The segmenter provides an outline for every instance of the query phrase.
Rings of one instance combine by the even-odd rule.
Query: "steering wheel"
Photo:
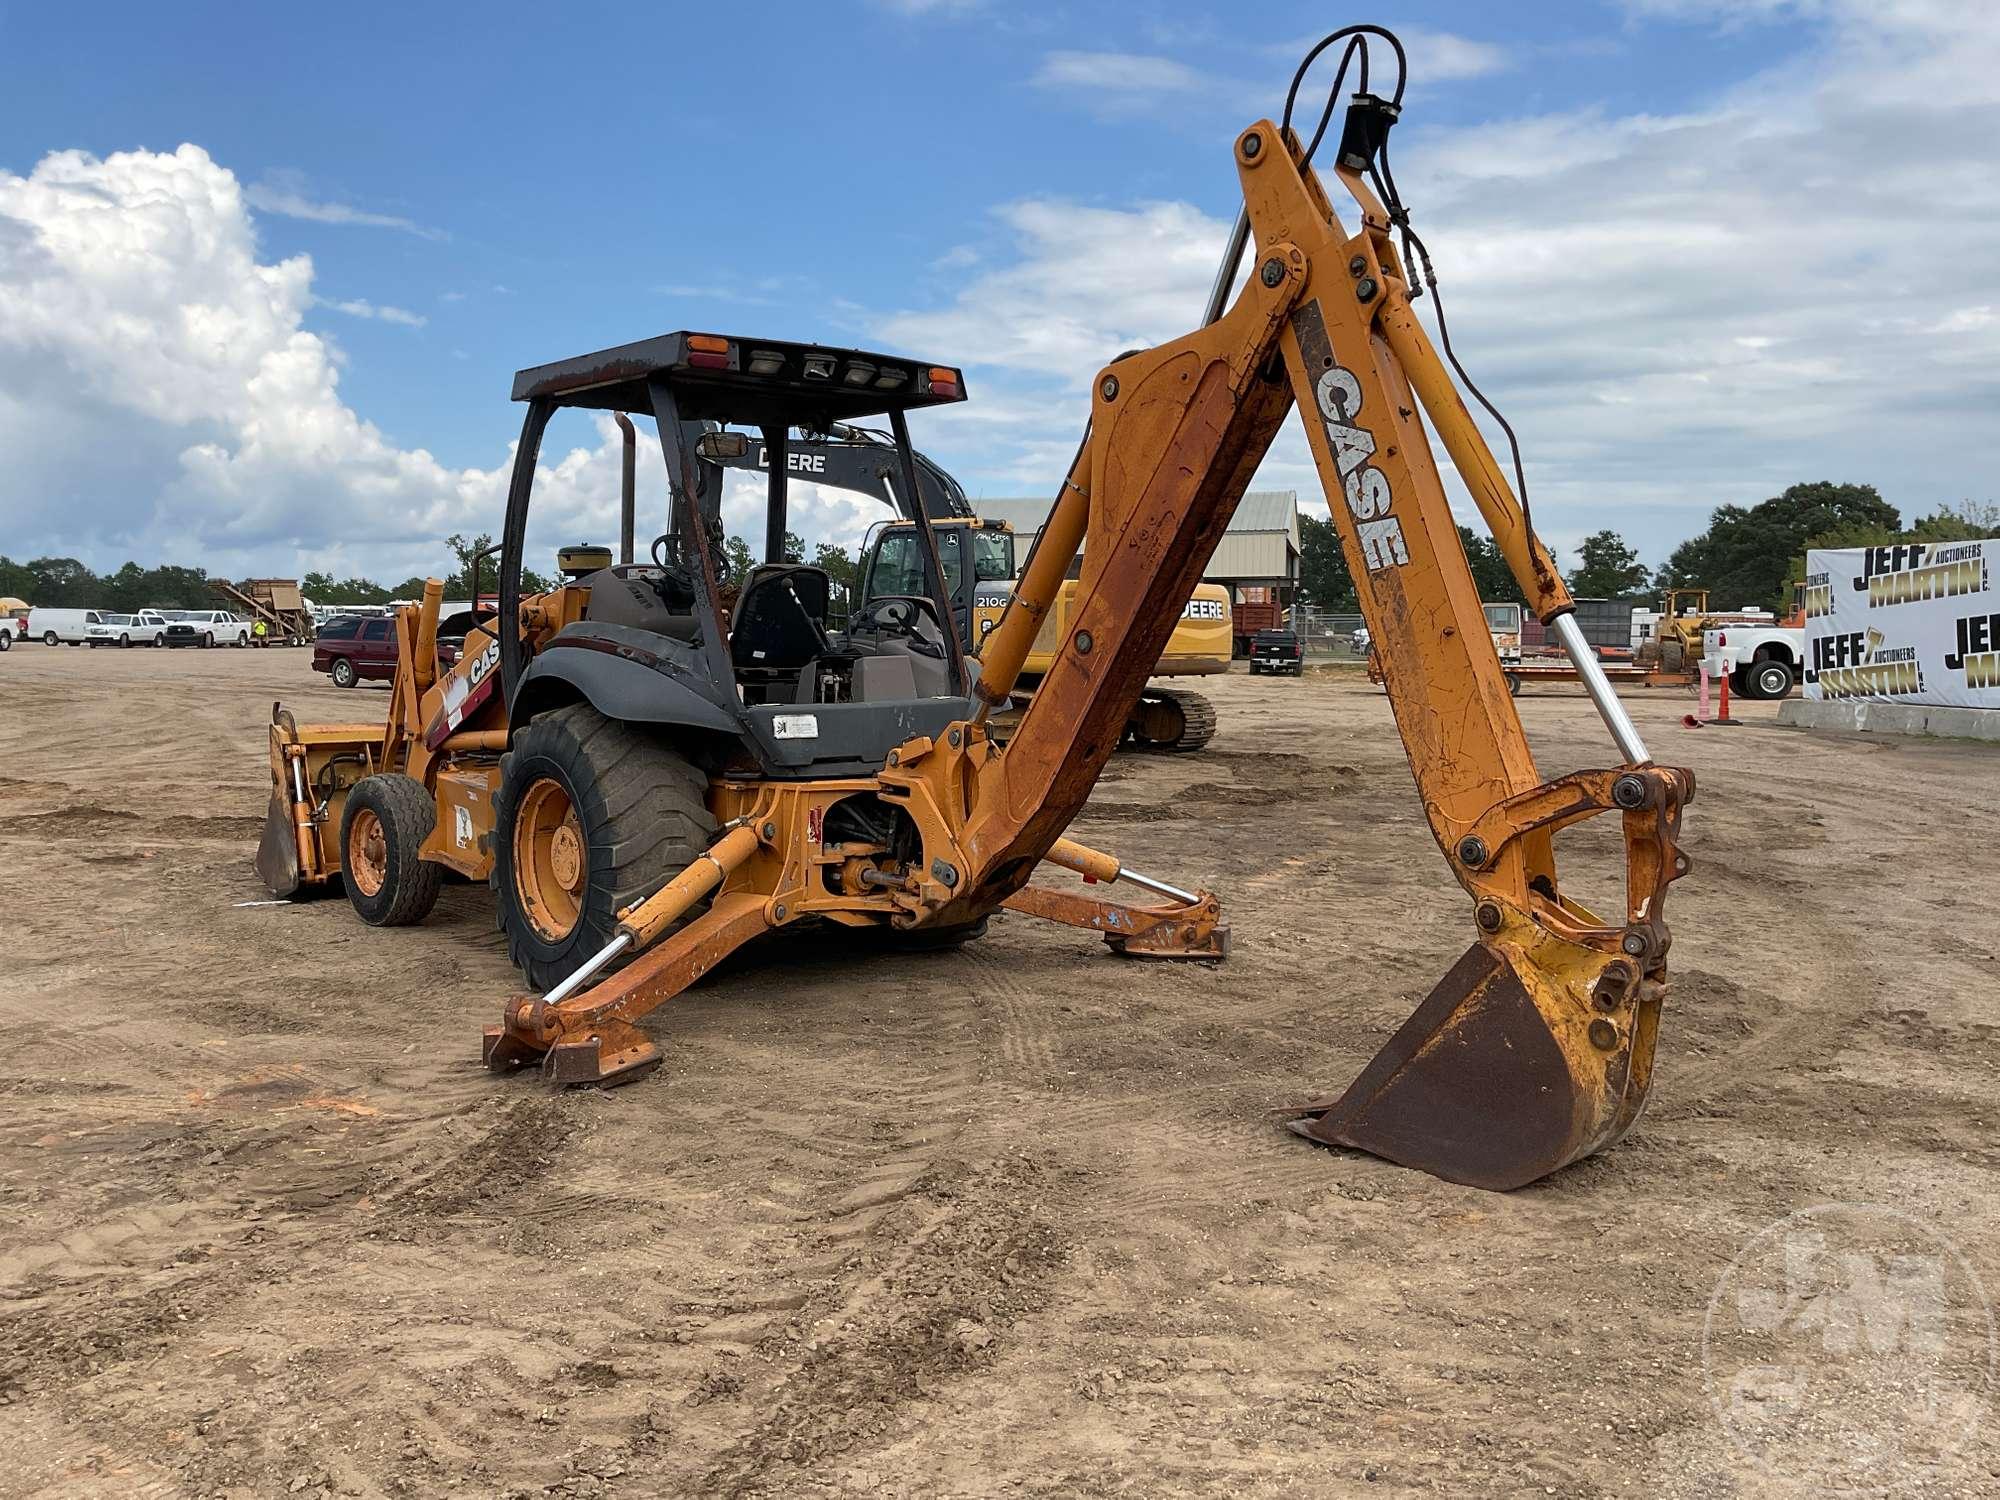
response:
[[[934,601],[923,595],[884,595],[871,600],[860,613],[856,623],[862,631],[901,636],[927,654],[942,655],[944,638]]]
[[[676,595],[682,607],[695,597],[693,576],[690,570],[668,556],[668,547],[675,541],[671,533],[657,536],[650,545],[649,552],[654,563],[663,576],[654,584],[655,590],[670,608],[676,607]]]
[[[901,596],[882,596],[870,601],[862,613],[862,622],[866,628],[885,633],[904,634],[913,633],[918,616],[917,600]]]

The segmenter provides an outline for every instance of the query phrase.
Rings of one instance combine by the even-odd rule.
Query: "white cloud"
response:
[[[429,321],[426,317],[396,306],[372,303],[363,299],[350,299],[338,300],[315,298],[315,305],[356,317],[377,320],[417,328],[425,327]]]
[[[443,231],[420,224],[406,217],[362,210],[346,204],[315,200],[307,195],[297,174],[278,173],[250,186],[244,196],[249,205],[260,212],[317,223],[396,229],[425,239],[442,241],[449,238]]]
[[[1410,28],[1398,33],[1408,52],[1412,84],[1457,80],[1486,76],[1505,71],[1514,64],[1509,50],[1498,44],[1475,40],[1451,33],[1418,28]]]
[[[1990,495],[1992,411],[2000,400],[2000,320],[1992,315],[2000,185],[1990,166],[2000,115],[1989,81],[2000,69],[2000,10],[1917,0],[1857,0],[1824,7],[1811,51],[1675,114],[1623,115],[1588,107],[1454,130],[1426,126],[1421,107],[1408,112],[1396,140],[1397,176],[1435,256],[1460,357],[1521,432],[1538,522],[1558,546],[1606,523],[1624,528],[1656,562],[1723,501],[1754,502],[1797,480],[1827,477],[1874,482],[1909,515],[1967,495]],[[997,392],[1003,417],[975,426],[972,411],[939,420],[931,452],[969,474],[1029,475],[1018,454],[1032,453],[1040,489],[1052,490],[1085,415],[1084,388],[1097,367],[1122,349],[1186,332],[1201,308],[1227,225],[1183,202],[1091,207],[1031,199],[999,210],[1015,254],[996,249],[949,303],[881,316],[881,336],[930,357],[972,362],[973,409]],[[1256,483],[1318,492],[1296,425],[1288,425]]]
[[[231,576],[265,572],[367,574],[389,583],[441,566],[445,535],[499,530],[512,451],[496,448],[489,468],[448,469],[423,448],[403,448],[341,400],[339,346],[303,325],[312,308],[423,327],[422,315],[371,301],[317,298],[308,256],[262,264],[245,195],[235,177],[198,147],[186,144],[171,154],[136,151],[100,159],[76,150],[49,155],[24,177],[0,171],[0,452],[0,549],[18,556],[73,555],[102,568],[132,559],[189,563]],[[529,554],[545,561],[559,543],[616,536],[620,437],[608,414],[562,411],[551,424],[538,471]],[[797,482],[791,488],[791,530],[852,545],[882,512],[880,504]],[[641,545],[665,524],[665,476],[657,441],[640,422]],[[730,529],[762,545],[754,476],[732,475],[724,510]],[[495,415],[511,426],[521,415],[511,407]]]
[[[1031,82],[1041,88],[1078,91],[1081,102],[1104,104],[1152,104],[1175,96],[1206,90],[1209,81],[1192,67],[1165,57],[1131,53],[1057,50],[1046,54]]]

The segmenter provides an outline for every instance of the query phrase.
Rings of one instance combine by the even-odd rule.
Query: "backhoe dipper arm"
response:
[[[1228,312],[1199,332],[1107,365],[1096,377],[1091,426],[1007,614],[985,644],[979,699],[1003,703],[1076,550],[1088,536],[1067,636],[1006,750],[982,764],[965,832],[967,910],[1017,890],[1084,802],[1152,661],[1288,409],[1299,407],[1430,825],[1455,876],[1474,898],[1477,941],[1342,1099],[1312,1104],[1294,1128],[1479,1186],[1514,1187],[1616,1140],[1643,1103],[1665,978],[1664,887],[1688,868],[1674,841],[1692,777],[1652,765],[1607,684],[1599,703],[1626,765],[1542,784],[1518,720],[1420,416],[1427,413],[1536,611],[1567,641],[1571,599],[1412,311],[1389,216],[1355,170],[1339,169],[1362,214],[1359,233],[1345,232],[1294,138],[1265,120],[1234,142],[1254,254],[1245,286]],[[1560,893],[1551,840],[1559,827],[1608,810],[1622,813],[1628,853],[1627,911],[1605,923]]]

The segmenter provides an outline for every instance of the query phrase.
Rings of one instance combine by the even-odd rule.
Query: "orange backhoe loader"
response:
[[[872,601],[839,633],[826,629],[825,574],[784,561],[787,435],[887,415],[906,494],[917,495],[905,412],[964,398],[960,371],[893,356],[715,334],[675,334],[521,372],[513,394],[527,404],[502,539],[498,613],[445,675],[435,663],[436,586],[398,621],[405,662],[386,726],[303,727],[274,713],[272,818],[258,866],[278,891],[342,875],[357,911],[370,922],[415,921],[431,904],[442,867],[489,880],[510,949],[537,990],[508,1001],[484,1048],[495,1071],[534,1065],[558,1084],[631,1079],[661,1060],[639,1022],[752,938],[808,920],[942,945],[968,940],[1002,906],[1096,931],[1127,955],[1219,959],[1228,936],[1217,897],[1150,879],[1066,838],[1230,515],[1287,413],[1300,409],[1432,831],[1473,909],[1470,947],[1346,1092],[1293,1110],[1295,1131],[1489,1189],[1523,1185],[1617,1140],[1643,1107],[1667,980],[1666,887],[1689,868],[1676,843],[1691,776],[1653,763],[1573,620],[1567,590],[1509,484],[1411,306],[1435,282],[1389,171],[1387,141],[1402,99],[1402,48],[1380,27],[1348,27],[1307,55],[1280,124],[1259,120],[1231,144],[1243,205],[1201,327],[1098,371],[1087,431],[1002,621],[967,664],[922,506],[906,516],[924,542],[926,590]],[[608,549],[564,558],[564,586],[530,598],[518,586],[543,429],[562,406],[653,418],[665,452],[672,515],[647,564],[613,563]],[[1542,782],[1522,736],[1422,419],[1436,430],[1533,608],[1572,657],[1609,730],[1620,764]],[[756,432],[770,445],[766,553],[725,616],[718,579],[720,465]],[[1560,829],[1606,812],[1620,818],[1628,877],[1623,910],[1595,916],[1561,887],[1552,847]],[[1073,598],[1041,684],[1004,749],[989,733],[1080,551]],[[1292,107],[1312,59],[1337,44],[1341,71],[1311,137],[1291,130]],[[1032,884],[1042,862],[1137,886],[1155,899],[1127,905]],[[1359,214],[1343,227],[1314,166],[1350,64],[1361,78],[1332,151],[1332,174]],[[1394,93],[1368,91],[1371,45],[1395,51]]]

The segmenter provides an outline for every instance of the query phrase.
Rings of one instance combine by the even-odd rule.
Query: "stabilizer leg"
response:
[[[1218,898],[1203,891],[1190,902],[1161,907],[1128,905],[1031,885],[1014,893],[1003,903],[1008,909],[1100,933],[1115,953],[1136,958],[1219,961],[1228,955],[1230,928],[1222,919]]]
[[[542,997],[522,996],[508,1003],[499,1026],[486,1028],[482,1053],[487,1068],[504,1074],[537,1063],[544,1077],[556,1085],[597,1085],[634,1081],[660,1062],[660,1052],[633,1023],[698,980],[731,952],[773,925],[766,896],[746,891],[718,896],[708,911],[664,939],[612,977],[581,994],[552,1004]]]

